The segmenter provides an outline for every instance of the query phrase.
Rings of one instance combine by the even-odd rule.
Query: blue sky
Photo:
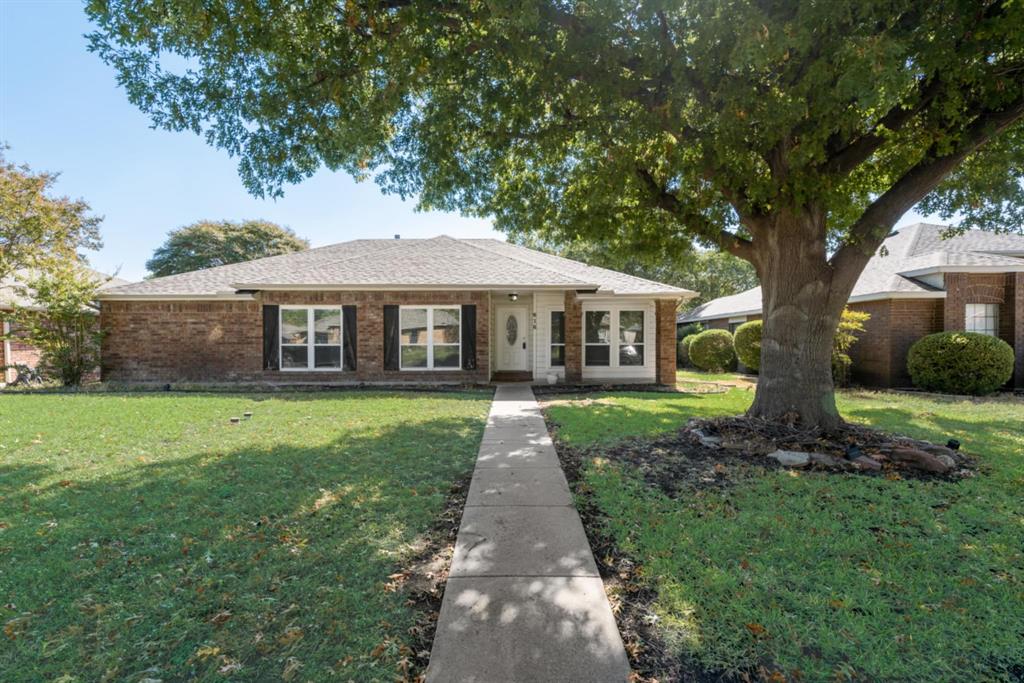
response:
[[[131,105],[116,83],[113,71],[87,50],[83,35],[91,30],[79,0],[0,0],[0,140],[9,144],[8,160],[29,164],[33,169],[60,172],[57,192],[88,201],[96,214],[105,217],[101,228],[105,245],[101,252],[90,254],[91,265],[107,273],[119,269],[121,277],[134,280],[145,276],[144,263],[170,230],[200,219],[264,218],[288,226],[317,246],[356,238],[422,237],[444,234],[459,237],[500,237],[488,221],[439,212],[416,212],[412,203],[382,194],[372,182],[356,183],[349,176],[323,171],[299,185],[287,188],[284,199],[262,200],[248,195],[237,176],[235,161],[192,134],[151,130],[148,118]],[[909,213],[901,223],[919,219]]]

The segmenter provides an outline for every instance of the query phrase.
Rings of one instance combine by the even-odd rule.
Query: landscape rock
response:
[[[950,469],[955,468],[957,464],[956,460],[952,456],[945,454],[940,453],[935,455],[936,458]]]
[[[855,466],[862,470],[880,470],[882,466],[877,460],[865,455],[861,455],[851,461]]]
[[[920,449],[899,447],[892,450],[889,456],[894,460],[907,464],[920,470],[937,473],[947,473],[952,467],[938,458],[938,457]]]
[[[955,454],[953,450],[944,446],[932,444],[921,444],[919,448],[923,451],[941,458],[941,456],[947,457],[955,463]]]
[[[716,448],[720,447],[722,439],[719,437],[709,435],[702,430],[698,429],[692,431],[693,433],[700,440],[701,444],[707,447]]]
[[[784,466],[791,467],[804,467],[808,465],[810,461],[810,454],[798,451],[791,451],[779,449],[771,453],[769,453],[767,457],[774,459]]]

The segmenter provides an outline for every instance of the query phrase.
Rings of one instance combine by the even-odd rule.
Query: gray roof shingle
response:
[[[441,236],[429,239],[356,240],[294,253],[152,279],[105,290],[103,298],[140,297],[206,297],[232,295],[238,290],[252,289],[345,287],[350,288],[452,287],[509,288],[552,287],[591,289],[610,294],[639,294],[688,298],[693,292],[585,264],[491,239],[462,239]]]
[[[878,253],[869,261],[851,294],[851,300],[876,297],[906,295],[926,295],[944,291],[917,279],[917,275],[927,271],[962,268],[982,268],[1009,271],[1024,270],[1024,236],[992,233],[976,230],[971,230],[950,239],[941,238],[948,226],[919,223],[898,230],[885,240]],[[678,318],[679,322],[693,322],[761,312],[761,291],[758,287],[738,294],[713,300],[681,314]]]

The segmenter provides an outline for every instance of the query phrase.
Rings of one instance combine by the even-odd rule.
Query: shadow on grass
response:
[[[478,419],[452,417],[346,433],[336,439],[293,445],[218,450],[215,442],[153,463],[146,457],[94,479],[34,485],[48,470],[39,465],[6,466],[0,476],[0,519],[7,527],[0,536],[0,599],[7,643],[0,656],[5,681],[52,680],[67,673],[88,680],[188,679],[219,680],[225,675],[244,680],[294,677],[316,681],[332,675],[365,679],[391,679],[401,674],[412,615],[400,594],[387,590],[389,572],[409,553],[440,510],[452,481],[470,470],[484,424]]]

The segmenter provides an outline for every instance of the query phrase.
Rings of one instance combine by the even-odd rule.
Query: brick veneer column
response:
[[[946,273],[944,277],[947,294],[944,307],[944,331],[963,331],[965,327],[965,308],[967,292],[967,275],[963,273]]]
[[[656,305],[656,346],[657,350],[656,367],[656,380],[658,384],[672,386],[676,385],[676,345],[675,341],[676,331],[676,311],[678,303],[676,300],[657,300]]]
[[[565,382],[570,383],[582,383],[582,307],[575,290],[566,290],[564,297],[565,333]]]
[[[1014,387],[1020,389],[1024,389],[1024,273],[1013,273],[1014,278],[1013,285],[1013,315],[1014,345],[1016,360],[1015,368]]]

